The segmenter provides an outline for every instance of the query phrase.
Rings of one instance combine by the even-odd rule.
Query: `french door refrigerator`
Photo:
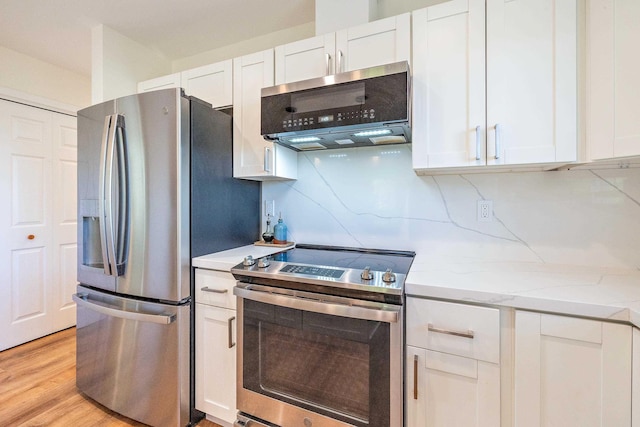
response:
[[[194,409],[194,277],[191,257],[252,243],[258,238],[260,223],[260,188],[257,182],[236,180],[232,176],[232,124],[230,116],[197,99],[184,96],[180,89],[168,89],[119,98],[78,111],[78,287],[74,299],[77,304],[77,387],[88,397],[125,416],[156,427],[189,425],[202,415]]]

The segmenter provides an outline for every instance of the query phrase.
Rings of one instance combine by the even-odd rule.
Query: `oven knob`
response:
[[[258,261],[258,268],[265,268],[269,266],[270,264],[269,260],[265,258],[260,258]]]
[[[251,255],[244,257],[243,264],[245,266],[251,266],[255,264],[255,261]]]
[[[392,283],[396,281],[396,277],[394,273],[393,273],[391,269],[387,269],[385,273],[383,274],[382,278],[383,282],[388,283]]]
[[[373,274],[370,271],[370,266],[366,266],[362,272],[361,275],[361,279],[364,280],[370,280],[373,278]]]

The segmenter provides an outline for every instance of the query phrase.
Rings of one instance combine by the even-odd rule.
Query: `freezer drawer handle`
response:
[[[162,324],[172,324],[176,319],[176,315],[154,314],[127,311],[97,302],[96,301],[90,302],[86,294],[74,294],[72,297],[76,304],[83,306],[93,311],[110,316],[131,320],[138,321]]]

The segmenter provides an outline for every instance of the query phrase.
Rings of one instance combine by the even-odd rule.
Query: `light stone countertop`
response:
[[[405,293],[409,296],[443,299],[453,301],[588,317],[598,319],[628,322],[640,328],[640,270],[526,262],[468,262],[434,263],[424,259],[418,253],[405,283]],[[243,260],[245,256],[250,255],[257,259],[290,248],[282,248],[248,245],[193,258],[193,266],[222,271],[228,271]]]
[[[279,247],[275,247],[248,245],[239,247],[198,257],[193,258],[192,262],[194,267],[198,267],[203,268],[222,271],[230,271],[231,268],[243,261],[244,257],[251,255],[255,259],[293,248],[289,246],[285,248]]]
[[[458,262],[434,264],[416,257],[405,284],[406,295],[451,300],[455,301],[571,315],[626,322],[640,327],[640,271],[632,269],[608,268],[540,263]]]

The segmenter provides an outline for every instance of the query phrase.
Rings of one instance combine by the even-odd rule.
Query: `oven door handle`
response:
[[[401,306],[396,306],[380,303],[344,298],[344,304],[334,302],[273,293],[273,292],[245,288],[236,286],[233,291],[236,296],[255,301],[299,310],[339,316],[356,319],[378,321],[388,323],[397,323],[400,318]]]

